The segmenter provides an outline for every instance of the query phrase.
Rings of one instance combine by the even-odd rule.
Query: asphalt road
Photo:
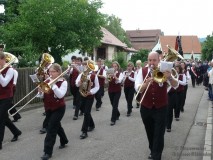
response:
[[[92,114],[96,127],[94,131],[88,134],[88,138],[84,140],[80,140],[81,129],[83,117],[80,117],[77,121],[72,120],[74,112],[72,108],[72,100],[66,101],[67,107],[66,113],[62,121],[62,124],[69,140],[68,146],[63,150],[58,149],[59,144],[59,140],[58,136],[54,148],[52,160],[57,160],[135,160],[146,160],[149,154],[148,143],[144,127],[140,115],[139,109],[135,108],[135,101],[132,115],[129,117],[126,116],[126,102],[123,93],[120,99],[119,108],[121,115],[115,126],[110,126],[111,108],[107,91],[105,93],[101,110],[96,112],[94,106],[92,110]],[[5,133],[5,137],[3,143],[3,148],[0,152],[0,160],[39,160],[41,155],[43,155],[43,147],[45,135],[39,134],[44,117],[42,114],[44,110],[41,104],[41,107],[21,113],[22,118],[19,122],[15,123],[22,132],[22,134],[17,142],[10,142],[13,136],[10,131],[6,128]],[[183,153],[185,144],[187,144],[188,137],[194,122],[202,97],[206,100],[203,102],[208,103],[207,97],[203,96],[205,92],[202,85],[192,89],[191,84],[189,86],[185,108],[185,112],[181,116],[179,122],[173,121],[172,133],[165,133],[165,146],[162,157],[163,160],[172,160],[187,159],[191,160],[195,158],[199,159],[199,156],[184,156]],[[201,139],[196,145],[202,147],[204,134],[200,134]]]

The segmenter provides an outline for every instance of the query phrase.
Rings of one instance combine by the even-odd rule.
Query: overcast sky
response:
[[[196,35],[201,38],[212,34],[213,30],[213,0],[102,0],[103,4],[103,9],[102,7],[101,12],[111,15],[113,14],[121,19],[122,19],[122,25],[123,29],[127,30],[144,29],[161,29],[165,35]],[[1,6],[0,11],[1,13],[3,9]]]
[[[103,4],[103,8],[101,10],[102,13],[106,13],[110,15],[113,14],[121,19],[122,19],[122,26],[125,30],[146,29],[161,29],[165,35],[178,35],[178,33],[181,35],[196,35],[201,38],[201,37],[205,37],[212,34],[213,30],[213,0],[102,0]]]

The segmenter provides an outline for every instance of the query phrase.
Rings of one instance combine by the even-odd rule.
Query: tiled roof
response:
[[[184,54],[191,54],[193,49],[194,54],[195,53],[201,53],[201,45],[197,36],[181,36],[181,41],[182,49]],[[159,39],[162,49],[162,51],[166,51],[167,53],[168,47],[167,49],[166,45],[170,45],[171,47],[175,48],[176,37],[178,36],[160,36]]]
[[[126,47],[128,46],[124,43],[123,43],[111,33],[106,29],[102,27],[101,29],[103,33],[103,37],[101,41],[101,43],[108,44],[121,47]]]
[[[162,33],[160,29],[155,29],[157,30],[127,30],[126,33],[134,49],[135,48],[137,50],[143,49],[147,49],[150,50],[155,46],[158,41],[159,35],[162,35]]]

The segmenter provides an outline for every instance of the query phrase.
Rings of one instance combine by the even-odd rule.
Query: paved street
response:
[[[116,124],[115,126],[110,126],[111,107],[107,92],[105,94],[102,107],[100,111],[95,111],[95,108],[93,107],[92,113],[96,127],[94,131],[88,134],[88,138],[84,140],[79,139],[83,117],[81,117],[76,121],[72,120],[74,112],[71,106],[72,100],[67,101],[67,108],[66,113],[63,119],[62,124],[69,140],[68,146],[64,149],[58,150],[59,142],[58,136],[54,148],[52,160],[131,160],[146,160],[149,154],[148,143],[144,127],[141,120],[139,109],[135,109],[135,101],[133,112],[131,117],[126,117],[126,103],[123,93],[120,100],[119,107],[121,114],[120,120]],[[185,112],[181,116],[179,122],[173,121],[172,133],[165,133],[165,146],[162,158],[164,160],[202,160],[202,155],[197,154],[197,155],[192,154],[192,152],[203,153],[203,148],[205,136],[205,125],[209,102],[207,99],[207,91],[204,90],[202,85],[193,89],[189,83],[188,93],[185,108]],[[5,132],[5,136],[3,144],[3,148],[0,152],[0,160],[39,160],[41,155],[43,154],[43,147],[45,135],[39,134],[44,117],[42,114],[44,110],[41,104],[41,107],[21,113],[22,119],[15,124],[21,129],[22,134],[17,142],[10,142],[12,135],[7,128]]]

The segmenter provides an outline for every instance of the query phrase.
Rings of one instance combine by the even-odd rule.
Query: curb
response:
[[[213,156],[212,155],[212,150],[213,148],[212,143],[213,127],[212,128],[213,117],[212,119],[213,113],[212,103],[210,100],[209,104],[208,113],[207,120],[207,124],[205,138],[204,149],[203,156],[203,160],[212,160]]]

